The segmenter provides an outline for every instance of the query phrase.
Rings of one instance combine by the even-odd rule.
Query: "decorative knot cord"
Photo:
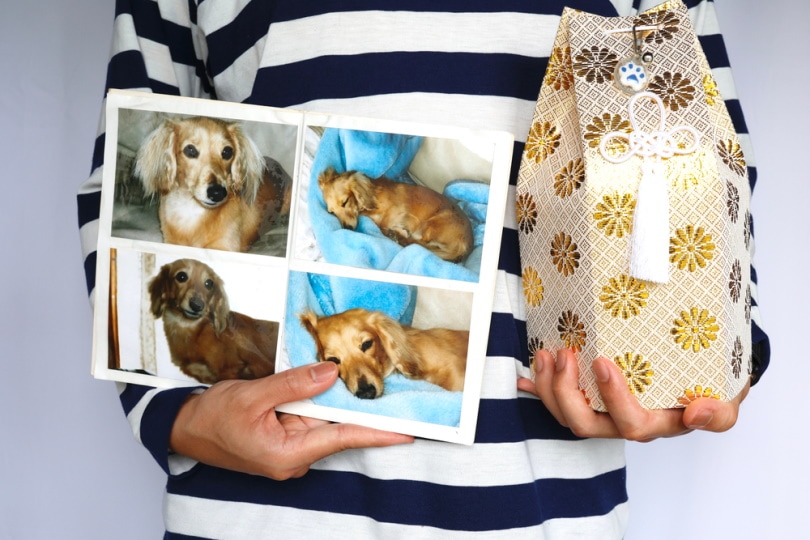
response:
[[[642,175],[638,188],[630,246],[630,264],[629,273],[632,277],[658,283],[667,283],[669,279],[669,201],[667,181],[662,160],[678,155],[686,155],[695,152],[699,148],[700,134],[693,126],[678,126],[666,131],[665,107],[660,97],[650,91],[634,94],[629,103],[629,115],[632,129],[630,133],[614,131],[607,134],[600,141],[599,152],[606,161],[616,164],[623,163],[636,156],[642,159],[641,171]],[[659,129],[649,132],[639,129],[636,108],[640,99],[648,99],[658,107]],[[627,148],[626,152],[617,152],[616,148]]]

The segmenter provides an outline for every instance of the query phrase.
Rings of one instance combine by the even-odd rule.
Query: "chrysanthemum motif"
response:
[[[735,340],[734,347],[732,351],[732,356],[731,360],[732,372],[735,378],[739,379],[742,371],[742,366],[743,348],[741,340],[738,336]]]
[[[642,394],[652,382],[652,378],[654,373],[649,362],[640,355],[629,353],[624,353],[624,355],[615,357],[614,362],[619,367],[628,383],[629,388],[633,394]]]
[[[659,96],[662,100],[667,108],[673,111],[677,111],[688,106],[695,96],[696,90],[689,79],[678,73],[665,72],[663,75],[656,76],[649,85],[648,89]]]
[[[618,278],[610,278],[608,284],[602,287],[602,293],[598,299],[602,302],[605,310],[609,311],[613,317],[620,317],[625,320],[640,313],[641,309],[647,305],[647,299],[649,296],[646,285],[643,281],[636,279],[622,273]]]
[[[704,93],[706,97],[707,104],[710,106],[714,106],[720,99],[720,93],[717,86],[716,82],[711,74],[704,75],[703,81]]]
[[[593,46],[589,49],[584,49],[574,57],[573,69],[577,76],[582,77],[589,83],[595,82],[601,84],[612,80],[614,71],[618,61],[618,56],[606,48],[601,48]]]
[[[742,281],[742,272],[741,265],[739,260],[735,260],[732,266],[732,269],[729,275],[729,281],[728,283],[730,296],[734,303],[736,303],[740,300]]]
[[[627,233],[629,235],[632,231],[633,214],[636,202],[632,194],[623,194],[615,193],[611,195],[604,196],[602,202],[596,204],[596,212],[592,215],[596,221],[597,227],[601,230],[608,236],[615,236],[622,239]]]
[[[538,164],[542,162],[554,153],[560,144],[561,135],[556,126],[548,122],[538,122],[533,123],[525,146],[527,158],[534,160]]]
[[[571,236],[562,232],[555,235],[553,242],[552,240],[550,255],[551,254],[553,263],[564,276],[572,275],[579,266],[580,255],[577,244],[573,241]]]
[[[566,347],[578,352],[584,346],[586,338],[586,333],[584,329],[584,324],[579,320],[579,316],[569,310],[562,313],[559,319],[557,328],[561,339]]]
[[[586,126],[584,137],[591,148],[597,148],[600,146],[602,137],[611,132],[617,132],[630,133],[632,130],[632,124],[617,114],[604,113],[601,117],[594,117],[590,124]],[[614,138],[606,150],[610,153],[625,153],[627,150],[627,143],[622,139]]]
[[[744,176],[746,172],[746,162],[741,148],[739,143],[729,140],[728,140],[718,142],[717,149],[722,160],[734,173],[740,176]]]
[[[686,228],[675,230],[675,236],[670,239],[670,262],[675,263],[680,270],[687,269],[691,272],[695,272],[698,268],[705,268],[708,260],[713,259],[716,246],[711,235],[706,233],[703,227],[696,228],[692,225],[687,225]]]
[[[637,19],[635,24],[642,26],[656,26],[659,28],[647,35],[644,39],[646,43],[651,43],[660,44],[672,38],[674,34],[678,31],[680,20],[675,13],[663,10],[641,14]]]
[[[721,399],[720,395],[714,391],[711,387],[704,387],[700,385],[696,385],[693,389],[686,389],[681,397],[678,398],[678,403],[683,406],[687,406],[692,402],[698,399],[702,398]]]
[[[580,188],[584,180],[585,173],[583,160],[579,158],[568,162],[555,177],[554,186],[554,190],[556,195],[562,198],[570,196],[575,190]]]
[[[529,357],[533,360],[537,352],[544,348],[544,342],[537,337],[531,337],[528,341],[528,347]]]
[[[750,246],[752,234],[752,219],[750,211],[746,211],[745,215],[744,230],[744,240],[746,249],[750,250]]]
[[[729,216],[734,224],[738,219],[739,208],[740,204],[739,190],[731,182],[727,182],[727,204],[726,204]]]
[[[535,269],[531,267],[526,267],[522,273],[523,289],[525,298],[528,305],[534,307],[538,306],[543,299],[544,291],[542,280]]]
[[[527,235],[533,231],[537,221],[538,216],[538,212],[536,204],[532,196],[527,193],[522,193],[517,197],[516,206],[516,212],[519,230]]]
[[[550,57],[544,81],[546,85],[551,86],[556,90],[568,90],[573,84],[573,77],[570,46],[562,48],[555,48]]]
[[[714,316],[711,316],[707,309],[699,309],[694,307],[687,311],[682,311],[679,318],[675,319],[674,326],[671,330],[671,334],[675,337],[675,342],[682,346],[683,351],[691,348],[693,352],[698,353],[702,349],[708,349],[712,341],[716,340],[719,327]]]
[[[750,324],[751,320],[752,306],[752,296],[751,289],[750,285],[746,287],[745,306],[745,314],[746,324]]]

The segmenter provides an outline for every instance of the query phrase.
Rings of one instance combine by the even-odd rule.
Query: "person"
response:
[[[730,402],[700,399],[683,409],[652,411],[640,409],[613,362],[598,360],[593,368],[609,413],[594,413],[577,388],[577,366],[570,351],[538,354],[536,383],[518,376],[529,363],[514,210],[507,209],[475,445],[468,447],[276,413],[276,405],[316,395],[336,382],[337,370],[330,362],[297,368],[256,381],[225,381],[205,389],[156,389],[133,385],[122,386],[120,398],[134,433],[167,474],[164,510],[166,538],[463,537],[474,532],[508,538],[622,538],[629,517],[623,439],[646,441],[694,430],[723,431],[733,426],[748,388]],[[107,87],[390,119],[403,119],[509,131],[516,136],[512,185],[563,4],[604,16],[628,15],[653,6],[654,1],[622,0],[415,2],[360,0],[352,2],[118,0]],[[97,222],[104,136],[98,137],[91,176],[78,195],[88,288],[93,294]],[[710,0],[688,0],[696,28],[724,95],[735,96],[727,73],[728,61]],[[753,305],[754,381],[758,380],[769,362],[769,345]],[[737,99],[727,101],[738,131],[745,137],[746,128]],[[756,170],[749,166],[753,186]]]

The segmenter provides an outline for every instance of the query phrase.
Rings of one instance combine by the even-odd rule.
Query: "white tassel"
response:
[[[642,168],[642,176],[638,189],[634,214],[633,227],[630,243],[630,265],[629,272],[632,277],[657,283],[667,283],[669,279],[669,219],[670,211],[667,184],[661,161],[656,159],[645,159]]]

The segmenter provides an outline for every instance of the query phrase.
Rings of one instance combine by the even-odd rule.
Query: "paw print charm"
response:
[[[615,70],[615,79],[617,87],[625,93],[632,94],[642,91],[646,88],[648,82],[648,78],[645,67],[643,63],[634,58],[618,63]]]

